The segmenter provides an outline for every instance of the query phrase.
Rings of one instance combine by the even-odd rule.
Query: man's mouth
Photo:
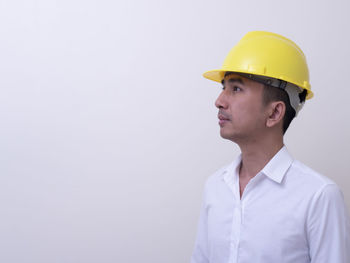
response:
[[[230,116],[227,114],[219,111],[218,114],[218,119],[221,120],[231,120]]]
[[[225,114],[219,113],[218,116],[219,121],[219,125],[221,126],[230,121],[231,119],[227,116]]]
[[[230,120],[230,119],[222,115],[218,115],[219,120]]]

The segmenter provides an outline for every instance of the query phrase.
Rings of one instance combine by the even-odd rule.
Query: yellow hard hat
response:
[[[262,31],[253,31],[247,33],[239,42],[237,45],[232,48],[224,61],[221,69],[208,71],[203,74],[205,78],[219,82],[222,81],[226,72],[233,72],[251,74],[285,81],[295,85],[307,91],[306,99],[312,98],[313,94],[309,80],[309,72],[305,56],[301,49],[292,41],[280,35],[274,33]]]

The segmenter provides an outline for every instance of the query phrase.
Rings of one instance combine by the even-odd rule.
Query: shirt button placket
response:
[[[242,217],[242,201],[239,202],[239,207],[236,207],[237,211],[236,216],[237,214],[237,229],[239,229],[236,242],[236,251],[235,263],[238,263],[239,249],[241,233]]]
[[[232,228],[231,233],[232,233],[231,238],[231,249],[230,247],[231,253],[229,262],[232,263],[238,263],[238,253],[240,238],[241,227],[242,217],[241,206],[241,202],[239,201],[234,209],[233,214]]]

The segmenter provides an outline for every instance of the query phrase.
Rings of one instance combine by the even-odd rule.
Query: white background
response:
[[[9,263],[133,262],[168,263],[189,262],[195,236],[204,180],[217,169],[233,160],[240,153],[237,146],[220,138],[214,102],[220,91],[219,85],[200,76],[204,71],[219,68],[228,52],[247,31],[264,30],[281,34],[295,41],[306,55],[310,69],[311,83],[315,97],[307,103],[286,134],[286,144],[295,157],[338,183],[343,191],[348,207],[350,203],[349,153],[350,141],[349,106],[350,30],[349,1],[222,1],[172,1],[36,0],[0,0],[0,262]]]

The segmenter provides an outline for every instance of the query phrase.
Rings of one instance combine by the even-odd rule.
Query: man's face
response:
[[[231,74],[226,76],[224,82],[223,90],[217,99],[215,105],[219,110],[218,114],[220,129],[220,133],[223,138],[238,142],[257,139],[266,127],[265,124],[267,115],[262,100],[264,85],[235,74]]]

